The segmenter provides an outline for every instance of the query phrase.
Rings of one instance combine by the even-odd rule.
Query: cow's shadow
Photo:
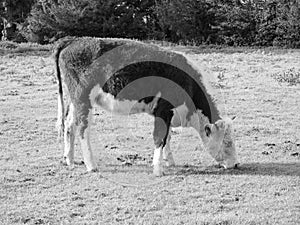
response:
[[[286,163],[270,162],[266,163],[253,162],[247,163],[242,164],[236,169],[229,169],[227,170],[218,168],[215,166],[211,166],[204,168],[205,167],[192,166],[184,167],[180,168],[180,166],[174,167],[178,170],[177,174],[187,175],[192,174],[201,174],[224,175],[245,175],[276,176],[296,176],[300,177],[300,163]]]
[[[201,165],[202,166],[188,165],[177,165],[173,167],[166,168],[166,176],[183,175],[183,176],[196,175],[232,175],[248,175],[273,176],[295,176],[300,177],[300,162],[291,163],[287,163],[269,162],[268,163],[262,162],[263,163],[255,162],[241,164],[238,169],[229,169],[225,170],[216,166],[210,166],[206,167]],[[133,165],[128,167],[114,164],[107,164],[103,172],[124,173],[129,171],[137,173],[152,173],[152,167],[149,165]]]

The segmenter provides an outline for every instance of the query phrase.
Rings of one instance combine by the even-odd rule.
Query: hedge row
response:
[[[70,35],[82,36],[115,37],[163,40],[177,43],[190,44],[215,44],[235,46],[283,46],[296,48],[300,46],[300,0],[174,0],[35,0],[32,4],[30,12],[22,23],[23,25],[20,31],[27,40],[43,43],[51,41],[63,36]],[[23,0],[10,0],[17,2],[26,2]]]

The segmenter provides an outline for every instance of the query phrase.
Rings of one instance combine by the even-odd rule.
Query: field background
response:
[[[300,76],[300,51],[268,49],[264,50],[246,49],[229,49],[223,50],[176,47],[176,51],[182,51],[189,55],[208,75],[216,79],[212,84],[222,112],[229,116],[238,115],[234,125],[238,155],[241,165],[239,169],[225,171],[216,167],[215,163],[204,149],[194,129],[174,129],[171,143],[177,166],[166,170],[167,176],[157,178],[152,175],[151,158],[153,147],[152,133],[153,119],[146,115],[134,115],[130,117],[113,116],[99,109],[95,109],[92,143],[98,158],[99,172],[86,174],[78,144],[76,144],[76,165],[74,169],[67,168],[61,163],[62,151],[56,140],[57,135],[55,129],[57,102],[57,90],[55,82],[53,63],[49,52],[44,49],[37,51],[26,49],[0,51],[0,224],[204,224],[208,225],[217,224],[300,224],[300,80],[285,82],[279,78]]]

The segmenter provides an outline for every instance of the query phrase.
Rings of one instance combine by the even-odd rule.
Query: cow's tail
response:
[[[53,56],[54,56],[55,66],[56,75],[57,79],[58,89],[58,109],[57,122],[56,126],[58,131],[58,139],[61,140],[62,136],[63,138],[65,123],[64,125],[65,117],[65,111],[63,95],[63,90],[61,74],[59,63],[59,58],[61,51],[69,45],[74,39],[73,37],[68,37],[59,41],[58,44],[55,49]]]

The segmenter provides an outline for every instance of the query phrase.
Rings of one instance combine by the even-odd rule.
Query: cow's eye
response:
[[[205,125],[204,129],[205,129],[206,136],[209,137],[211,133],[211,130],[210,125],[206,124],[208,125]]]

